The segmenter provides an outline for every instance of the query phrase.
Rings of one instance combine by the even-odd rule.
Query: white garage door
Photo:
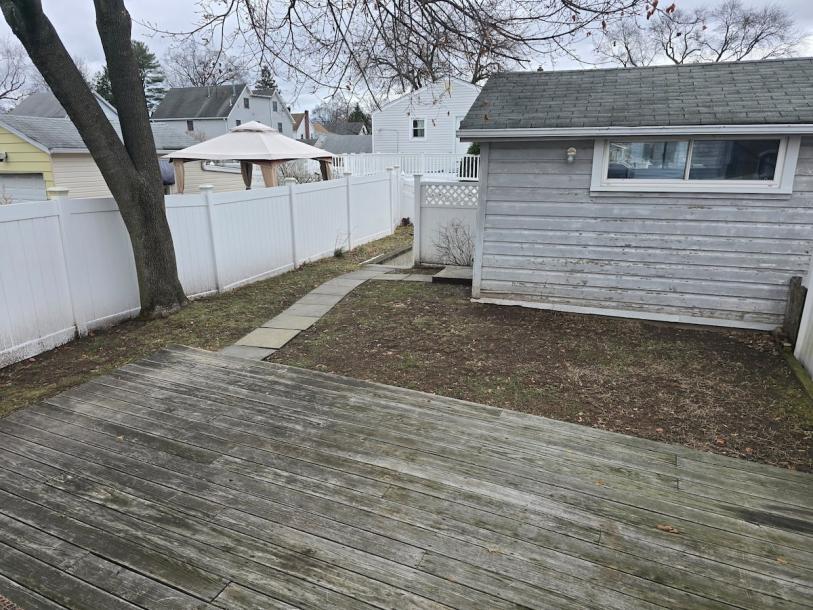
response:
[[[45,183],[42,174],[0,174],[0,203],[15,203],[25,201],[42,201],[47,199]]]

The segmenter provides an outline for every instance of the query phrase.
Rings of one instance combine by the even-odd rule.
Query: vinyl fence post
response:
[[[346,182],[346,205],[347,227],[347,249],[349,252],[352,248],[352,206],[351,185],[352,175],[350,171],[345,171],[344,174]]]
[[[386,170],[388,178],[388,188],[389,210],[389,222],[388,231],[392,232],[394,225],[393,217],[394,215],[393,211],[394,209],[394,190],[393,177],[394,173],[392,167],[387,167]]]
[[[413,233],[413,261],[416,266],[420,263],[421,227],[421,209],[422,197],[421,174],[417,172],[414,176],[414,190]]]
[[[401,190],[402,186],[401,181],[402,179],[401,168],[399,164],[395,164],[393,167],[396,187],[395,190],[396,212],[393,219],[394,226],[398,226],[403,215],[402,212],[402,203]]]
[[[199,189],[204,199],[206,205],[208,222],[209,235],[211,246],[211,253],[213,264],[215,277],[216,289],[219,294],[223,291],[223,284],[220,270],[216,234],[214,212],[214,205],[212,197],[214,190],[214,186],[210,184],[201,184]]]
[[[295,191],[294,187],[296,183],[296,179],[292,177],[284,178],[284,183],[288,188],[289,216],[290,222],[291,244],[291,253],[293,264],[293,268],[296,269],[298,265],[297,240],[296,237],[296,214]]]
[[[85,325],[79,321],[74,295],[74,284],[69,257],[67,227],[67,220],[69,215],[62,200],[67,198],[69,192],[68,188],[52,187],[47,189],[48,198],[53,200],[56,209],[62,253],[63,264],[66,277],[67,291],[67,299],[71,314],[72,319],[77,332],[80,336],[87,333],[87,329]]]

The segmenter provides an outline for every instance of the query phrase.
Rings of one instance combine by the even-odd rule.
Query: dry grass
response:
[[[170,344],[180,344],[215,350],[230,344],[289,306],[299,298],[326,280],[357,268],[359,263],[379,254],[396,250],[411,243],[411,227],[399,228],[395,235],[360,247],[338,258],[331,258],[305,265],[300,269],[220,295],[192,302],[180,312],[165,319],[149,320],[132,320],[102,332],[78,339],[58,348],[0,370],[0,416],[12,410],[54,394],[149,354]]]
[[[702,329],[519,308],[472,304],[466,287],[430,285],[405,282],[369,282],[352,293],[314,327],[273,356],[272,360],[499,406],[620,432],[793,468],[811,469],[811,431],[813,427],[813,405],[787,364],[778,346],[764,333]]]

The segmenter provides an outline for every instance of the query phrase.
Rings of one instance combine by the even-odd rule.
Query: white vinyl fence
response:
[[[390,234],[400,218],[398,209],[400,183],[393,172],[368,176],[348,176],[339,180],[215,194],[209,187],[196,194],[167,196],[167,215],[174,242],[180,279],[187,296],[200,296],[229,289],[290,270],[304,262],[332,255],[337,248],[354,247]],[[0,367],[48,350],[90,330],[136,315],[139,310],[139,293],[129,237],[114,200],[110,198],[56,200],[0,206]]]
[[[462,256],[467,252],[473,257],[478,205],[478,182],[425,181],[418,174],[414,178],[413,192],[421,195],[415,197],[413,222],[415,226],[413,252],[416,263],[435,264],[449,264],[463,262],[451,260],[443,252],[443,245]]]
[[[811,267],[803,284],[808,290],[794,352],[795,357],[801,362],[809,374],[813,375],[813,264]]]
[[[457,180],[478,180],[479,172],[479,155],[430,153],[361,153],[357,154],[342,154],[334,155],[333,160],[334,167],[338,172],[349,171],[355,175],[364,175],[381,172],[387,168],[397,166],[403,174],[411,176],[418,174],[436,177],[445,177]]]

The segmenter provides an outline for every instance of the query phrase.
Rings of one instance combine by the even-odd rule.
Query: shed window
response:
[[[236,119],[235,122],[236,126],[240,126],[241,125],[241,121],[240,119]]]
[[[247,96],[246,98],[243,98],[243,105],[246,109],[250,108],[250,100]]]
[[[790,192],[799,144],[799,138],[755,137],[740,138],[720,137],[619,140],[596,141],[591,190],[703,191],[714,192],[753,192],[768,189]]]
[[[193,131],[194,131],[194,121],[192,120],[187,120],[186,123],[186,130],[190,132]]]
[[[277,112],[278,110],[278,102],[276,101],[272,101],[272,108],[273,112]]]
[[[283,131],[283,124],[280,122],[278,122],[277,125],[277,129],[279,133],[282,133]]]
[[[425,138],[425,119],[419,118],[414,118],[411,122],[411,137],[414,139],[420,139]]]

